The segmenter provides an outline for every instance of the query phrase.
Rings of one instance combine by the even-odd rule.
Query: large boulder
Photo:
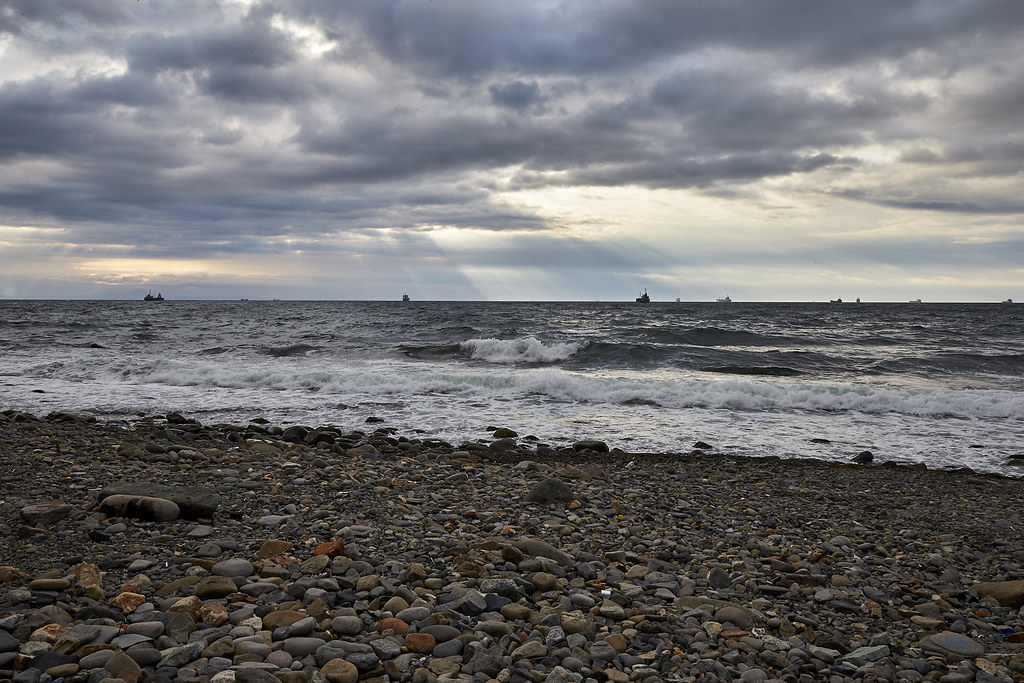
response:
[[[101,499],[100,511],[111,515],[145,519],[162,522],[176,520],[180,514],[179,506],[167,499],[151,496],[115,494]]]
[[[1021,608],[1024,604],[1024,580],[1014,580],[1010,581],[989,582],[973,584],[970,588],[978,593],[979,597],[992,597],[1001,605],[1015,609]]]
[[[101,490],[98,497],[101,501],[112,495],[142,496],[165,499],[173,502],[178,506],[181,516],[192,519],[200,517],[211,517],[221,502],[219,495],[212,489],[200,486],[177,486],[146,482],[120,482],[108,485]]]

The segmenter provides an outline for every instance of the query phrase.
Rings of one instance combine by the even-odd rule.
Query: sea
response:
[[[398,435],[436,437],[456,443],[490,437],[488,430],[500,426],[556,447],[594,438],[627,452],[688,453],[699,440],[726,454],[847,461],[868,450],[876,462],[923,463],[933,468],[964,468],[1013,476],[1024,476],[1024,306],[1009,304],[874,303],[472,302],[362,301],[82,301],[0,300],[0,407],[43,415],[56,411],[88,412],[107,422],[176,411],[208,424],[245,424],[260,417],[275,424],[332,425],[347,430],[393,429]]]

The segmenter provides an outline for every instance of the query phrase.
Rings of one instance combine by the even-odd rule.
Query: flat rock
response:
[[[66,518],[70,515],[74,508],[69,504],[61,502],[52,501],[24,506],[19,512],[20,517],[28,524],[35,525],[41,524],[48,525]]]

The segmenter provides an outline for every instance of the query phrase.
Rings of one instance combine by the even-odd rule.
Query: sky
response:
[[[174,0],[0,0],[0,298],[137,299],[151,289],[170,299],[398,299],[406,292],[415,300],[631,300],[646,288],[653,300],[821,301],[838,297],[871,301],[1024,301],[1024,2],[983,0],[818,2],[809,0],[516,2],[476,0]]]

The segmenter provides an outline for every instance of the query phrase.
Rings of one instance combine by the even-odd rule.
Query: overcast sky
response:
[[[600,0],[582,2],[486,1],[188,0],[0,0],[0,298],[137,298],[151,288],[169,298],[217,298],[426,299],[630,300],[646,287],[654,300],[707,300],[728,294],[738,300],[820,300],[824,299],[990,301],[1024,297],[1024,2],[1005,0],[707,2]]]

